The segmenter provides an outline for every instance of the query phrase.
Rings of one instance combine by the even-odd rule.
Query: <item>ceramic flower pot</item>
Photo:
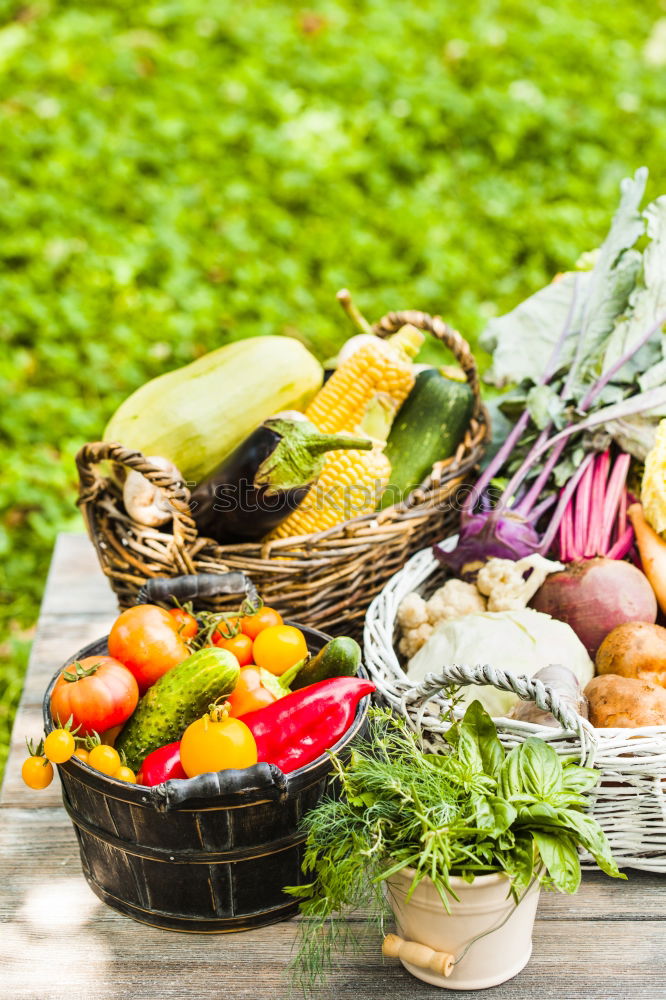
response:
[[[387,896],[396,918],[398,937],[390,935],[385,940],[384,953],[399,957],[404,967],[414,976],[430,984],[456,990],[484,989],[505,982],[523,969],[529,960],[532,949],[532,934],[540,888],[538,882],[534,881],[517,906],[509,891],[509,878],[503,874],[479,875],[471,884],[453,876],[451,883],[458,900],[451,900],[448,914],[432,882],[427,878],[420,883],[410,899],[405,899],[414,875],[413,869],[405,869],[390,878],[387,884]]]

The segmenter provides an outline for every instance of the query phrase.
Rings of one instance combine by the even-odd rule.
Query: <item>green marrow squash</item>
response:
[[[106,427],[103,438],[140,451],[146,456],[162,456],[175,464],[188,484],[195,486],[211,474],[258,425],[279,411],[304,408],[323,383],[323,368],[300,341],[286,336],[262,336],[237,341],[204,355],[186,366],[164,374],[144,384],[122,403]]]
[[[322,649],[299,670],[295,678],[290,684],[291,690],[296,690],[323,680],[343,676],[356,676],[361,662],[361,650],[359,644],[351,637],[337,637],[328,642]]]
[[[179,739],[189,724],[205,714],[211,703],[231,693],[238,682],[240,670],[236,657],[228,651],[216,648],[205,648],[196,652],[164,674],[145,693],[116,740],[116,749],[125,754],[129,767],[137,771],[146,756],[154,750]]]
[[[433,368],[421,372],[417,375],[414,386],[395,417],[388,439],[385,452],[392,466],[391,478],[380,501],[379,510],[406,499],[410,492],[419,486],[429,474],[434,464],[453,455],[464,436],[472,415],[474,403],[473,394],[467,382],[445,376]]]

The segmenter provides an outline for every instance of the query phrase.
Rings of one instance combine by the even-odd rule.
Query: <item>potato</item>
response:
[[[666,629],[658,625],[644,622],[627,622],[617,626],[605,637],[596,654],[596,670],[598,674],[613,674],[645,680],[666,687]]]
[[[666,690],[660,686],[649,681],[612,674],[606,674],[592,679],[585,688],[585,694],[589,703],[589,720],[596,728],[632,728],[646,726],[666,725]]]

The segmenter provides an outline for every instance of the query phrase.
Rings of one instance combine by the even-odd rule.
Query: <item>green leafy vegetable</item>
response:
[[[581,877],[578,846],[588,850],[605,873],[622,878],[601,827],[586,813],[583,794],[596,784],[599,773],[559,757],[548,743],[532,738],[506,753],[498,738],[495,723],[476,700],[448,730],[442,754],[425,753],[417,737],[403,721],[378,708],[371,711],[368,741],[355,747],[348,764],[331,755],[343,794],[323,801],[303,819],[307,837],[303,867],[308,883],[286,890],[301,900],[301,910],[308,919],[300,924],[300,948],[294,968],[304,987],[318,979],[331,961],[333,949],[350,943],[349,927],[342,921],[329,921],[332,914],[370,906],[380,921],[386,911],[381,885],[402,868],[415,869],[411,892],[426,876],[432,880],[447,910],[453,893],[451,878],[456,875],[471,881],[476,875],[503,872],[511,879],[511,890],[517,900],[535,876],[545,885],[566,892],[575,892]]]

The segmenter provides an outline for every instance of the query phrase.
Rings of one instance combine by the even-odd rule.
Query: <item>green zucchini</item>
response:
[[[425,480],[435,463],[453,455],[463,438],[471,418],[474,404],[473,394],[467,382],[445,376],[433,368],[421,372],[417,375],[414,386],[395,417],[384,451],[392,466],[391,478],[380,501],[379,510],[403,500]]]
[[[201,482],[214,470],[267,418],[280,411],[304,408],[322,384],[323,370],[320,364],[298,340],[287,336],[264,336],[249,338],[224,346],[201,357],[184,367],[161,375],[140,387],[120,405],[105,429],[104,438],[141,451],[145,456],[161,456],[173,462],[189,485]]]
[[[361,662],[361,650],[359,644],[351,637],[337,637],[329,642],[311,659],[299,670],[296,677],[290,685],[293,691],[326,679],[342,676],[356,676]]]
[[[124,752],[129,767],[137,771],[148,753],[180,738],[189,724],[205,714],[212,702],[231,693],[238,681],[240,670],[236,657],[228,651],[217,648],[206,648],[198,651],[160,677],[142,697],[134,713],[126,723],[115,744],[117,750]]]

